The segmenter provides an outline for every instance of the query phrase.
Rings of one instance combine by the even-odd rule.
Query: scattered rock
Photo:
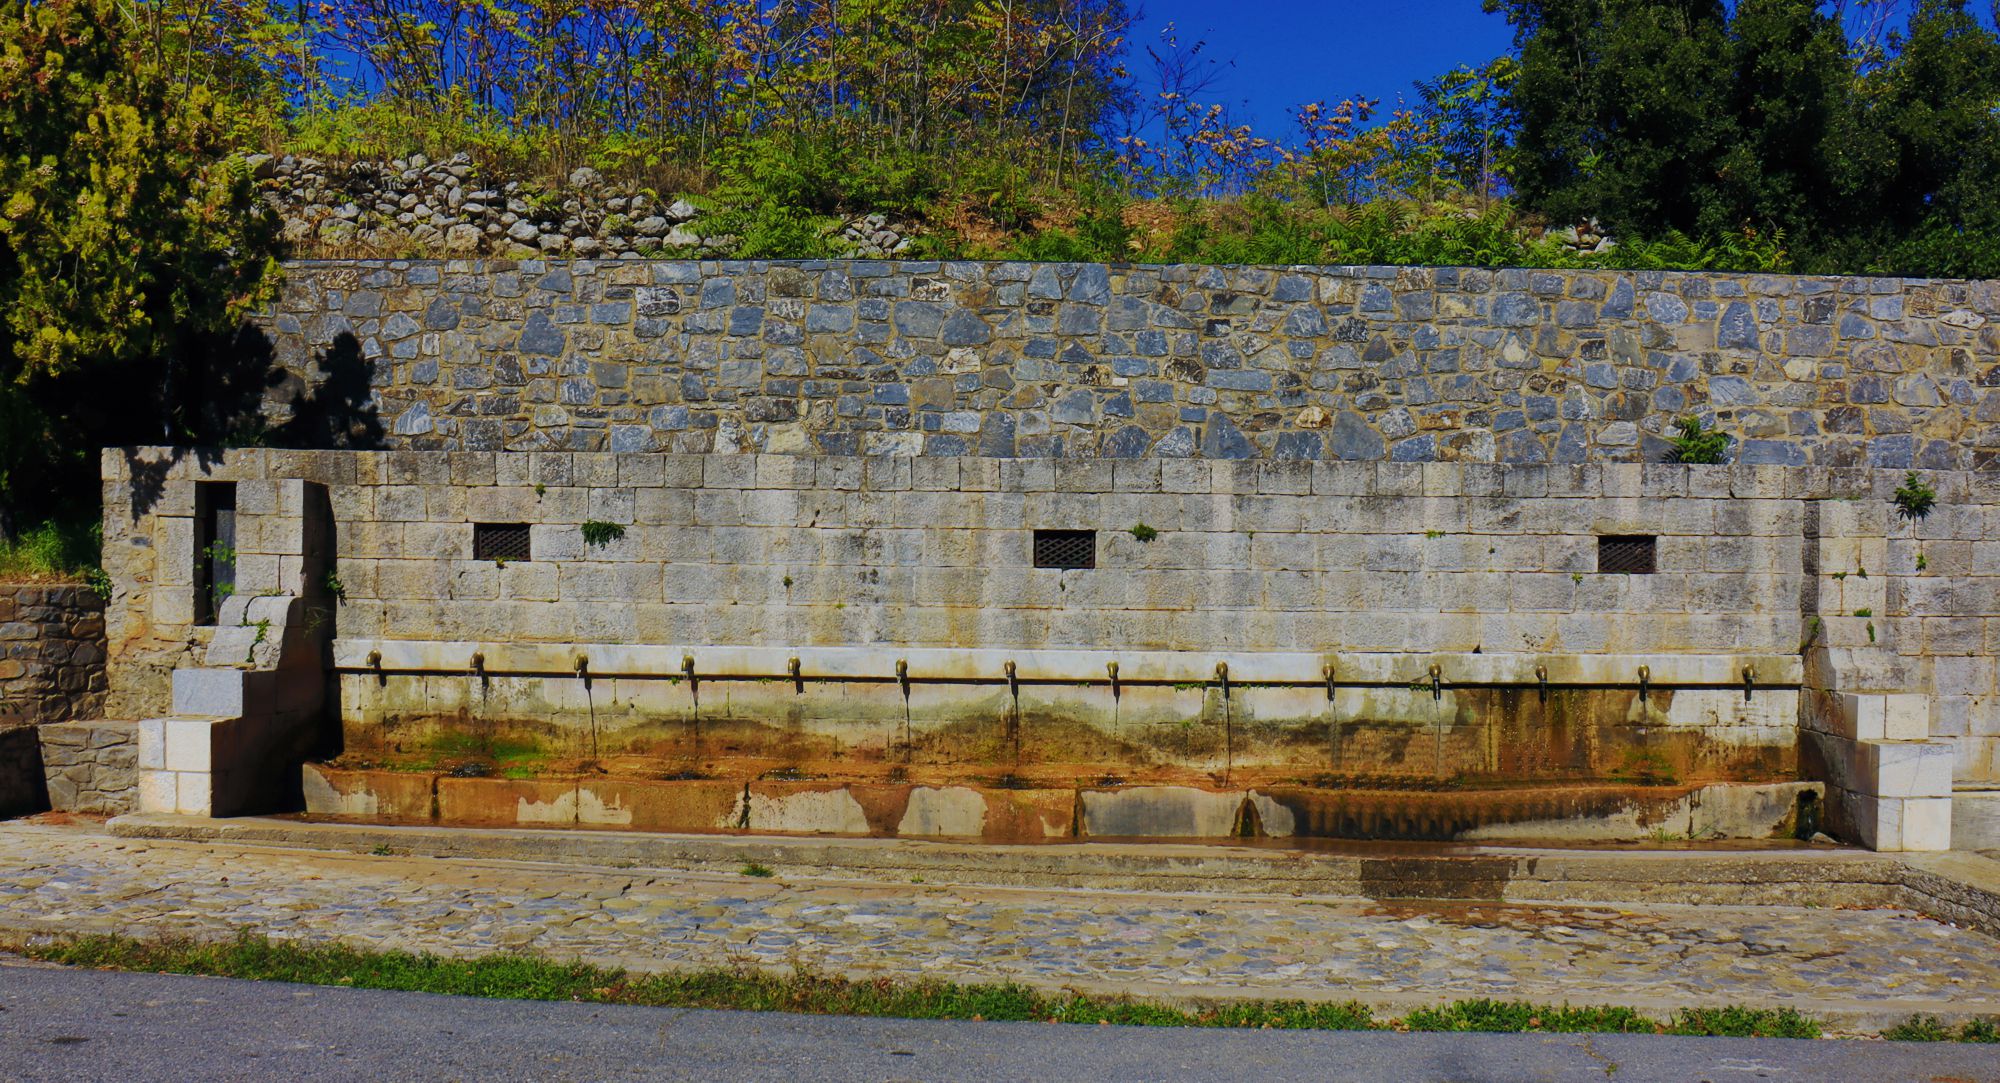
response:
[[[342,255],[366,255],[351,250],[372,248],[399,255],[414,247],[458,257],[489,255],[521,256],[528,251],[591,258],[618,256],[635,259],[663,248],[726,253],[739,242],[733,236],[706,236],[693,225],[703,211],[681,198],[663,207],[647,194],[617,190],[594,168],[573,169],[561,184],[548,188],[525,182],[483,183],[469,154],[461,153],[437,163],[422,155],[386,161],[360,161],[337,166],[297,155],[246,154],[244,160],[282,224],[283,235],[290,243],[342,248]],[[879,226],[868,235],[872,246],[886,254],[908,245],[900,232],[881,244]]]

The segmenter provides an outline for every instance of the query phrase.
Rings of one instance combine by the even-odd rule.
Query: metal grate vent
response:
[[[1054,569],[1092,569],[1096,567],[1095,530],[1035,530],[1033,536],[1033,563],[1035,568]]]
[[[1598,539],[1598,555],[1597,568],[1600,573],[1653,574],[1656,570],[1656,538],[1652,536],[1603,536]]]
[[[506,524],[478,523],[474,526],[474,560],[527,561],[532,560],[530,527],[526,524]]]

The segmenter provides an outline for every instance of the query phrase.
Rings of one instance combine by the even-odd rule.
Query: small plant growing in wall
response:
[[[271,621],[267,618],[255,622],[256,634],[246,654],[245,663],[250,664],[255,662],[256,648],[267,641],[271,625]]]
[[[1131,534],[1140,543],[1150,543],[1158,537],[1158,530],[1140,521],[1129,529]]]
[[[338,600],[345,601],[346,595],[344,584],[335,570],[328,569],[324,575],[321,584],[326,593]]]
[[[588,546],[595,548],[601,548],[625,536],[626,531],[624,526],[614,523],[589,519],[583,523],[580,528],[583,539]]]
[[[1893,501],[1896,511],[1904,520],[1914,522],[1926,518],[1936,504],[1937,495],[1934,489],[1926,483],[1916,471],[1909,471],[1903,485],[1894,492]]]
[[[1687,464],[1719,464],[1725,462],[1729,441],[1727,434],[1707,427],[1699,416],[1687,415],[1674,422],[1675,434],[1667,439],[1670,446],[1666,461]]]

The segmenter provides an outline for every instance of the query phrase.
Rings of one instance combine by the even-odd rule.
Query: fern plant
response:
[[[1934,489],[1926,483],[1916,471],[1909,471],[1903,485],[1894,492],[1893,502],[1899,515],[1907,521],[1918,521],[1926,518],[1935,506],[1937,495]]]
[[[625,536],[625,527],[619,524],[603,521],[589,520],[581,524],[580,531],[583,539],[588,546],[595,548],[601,548]]]
[[[1686,464],[1719,464],[1725,462],[1729,441],[1728,436],[1720,431],[1708,428],[1699,416],[1689,415],[1678,419],[1674,424],[1677,433],[1669,438],[1670,448],[1667,461]]]

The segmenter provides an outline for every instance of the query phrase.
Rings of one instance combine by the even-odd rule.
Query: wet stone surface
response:
[[[821,971],[1225,995],[1491,997],[1601,1004],[1811,1005],[1836,1001],[1867,1007],[2000,1012],[2000,941],[1900,911],[1768,907],[1455,904],[1389,905],[1366,902],[839,882],[370,855],[110,838],[89,828],[0,824],[0,930],[223,936],[250,929],[274,936],[463,955],[526,951],[636,968],[809,965]]]

